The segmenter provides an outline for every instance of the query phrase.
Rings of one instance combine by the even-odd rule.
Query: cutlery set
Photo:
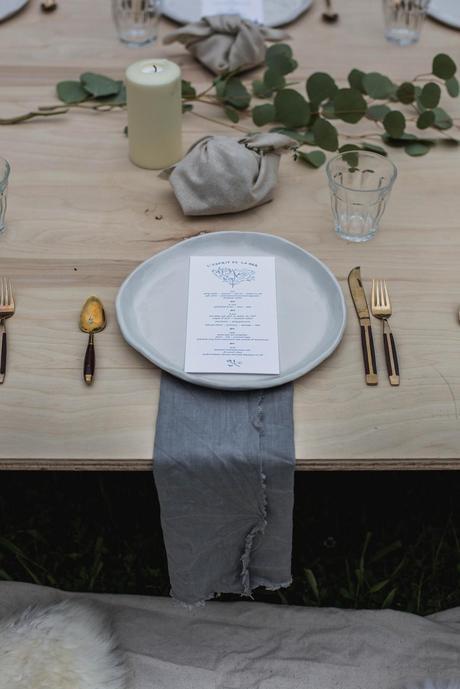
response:
[[[366,383],[370,385],[378,385],[378,378],[375,351],[369,309],[361,278],[360,267],[354,267],[347,278],[352,298],[361,328],[361,337]],[[389,381],[392,386],[399,386],[400,382],[399,364],[395,340],[388,321],[392,314],[392,309],[386,282],[382,280],[373,280],[371,294],[371,310],[374,317],[382,321],[384,349]]]
[[[103,306],[100,300],[94,296],[87,299],[81,311],[79,325],[81,330],[89,335],[89,339],[84,360],[83,373],[84,380],[87,385],[91,385],[94,379],[96,359],[95,360],[94,334],[103,331],[106,325],[106,318]],[[0,385],[4,382],[6,372],[7,352],[7,334],[5,325],[5,321],[14,315],[15,311],[15,306],[14,295],[11,281],[4,277],[0,277]]]

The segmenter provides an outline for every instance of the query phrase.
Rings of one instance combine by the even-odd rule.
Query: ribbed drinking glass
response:
[[[411,45],[419,40],[422,26],[429,3],[429,0],[383,0],[383,6],[385,26],[385,36],[388,41],[395,43],[401,46]]]
[[[0,235],[6,228],[6,221],[5,219],[7,203],[7,193],[8,181],[10,170],[10,166],[7,160],[0,158]]]
[[[158,23],[161,13],[161,0],[112,0],[112,10],[115,24],[121,41],[130,45],[137,46],[145,45],[154,42],[157,37]]]
[[[396,166],[385,156],[360,150],[343,153],[330,160],[326,167],[331,194],[331,201],[336,233],[344,239],[356,242],[363,242],[372,238],[378,230],[380,220],[397,174]]]

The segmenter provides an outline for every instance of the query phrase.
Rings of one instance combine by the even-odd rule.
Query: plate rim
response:
[[[292,11],[281,21],[275,23],[269,22],[265,22],[265,26],[272,28],[288,24],[294,21],[310,8],[314,1],[315,0],[300,0],[298,9]],[[178,24],[185,25],[189,23],[189,21],[179,17],[179,15],[165,11],[165,5],[167,4],[167,0],[163,0],[162,7],[162,14]]]
[[[431,2],[427,9],[427,13],[429,17],[445,25],[456,29],[460,29],[460,18],[458,19],[453,18],[451,14],[448,12],[444,15],[442,9],[436,8],[436,4],[431,8]]]
[[[265,389],[279,386],[297,379],[303,376],[315,368],[332,355],[342,341],[347,323],[347,309],[343,291],[336,277],[325,263],[309,252],[293,242],[277,235],[260,232],[226,230],[200,234],[183,240],[141,262],[124,280],[119,288],[115,302],[115,309],[117,321],[123,337],[130,346],[159,368],[187,382],[204,387],[216,389],[238,390]],[[318,356],[307,364],[290,373],[264,376],[259,385],[245,384],[228,386],[215,379],[208,377],[221,374],[205,374],[189,373],[169,366],[161,365],[147,352],[146,348],[130,335],[123,313],[121,302],[128,283],[147,265],[156,261],[160,257],[173,251],[180,245],[197,242],[211,236],[221,236],[223,235],[242,236],[254,237],[255,235],[277,240],[292,247],[305,254],[316,263],[329,275],[336,287],[339,295],[342,316],[338,333],[331,345]]]

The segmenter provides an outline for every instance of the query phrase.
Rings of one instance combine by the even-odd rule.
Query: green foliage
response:
[[[224,81],[225,86],[222,95],[222,99],[226,105],[227,104],[238,110],[244,110],[249,106],[251,99],[251,95],[239,78],[233,76]]]
[[[69,104],[79,103],[87,99],[89,95],[87,91],[83,87],[79,81],[62,81],[57,84],[57,97],[63,102]]]
[[[338,137],[336,128],[328,121],[322,118],[318,118],[313,125],[312,131],[314,135],[316,145],[325,150],[330,151],[336,151],[338,147]]]
[[[433,60],[432,69],[433,74],[441,79],[445,80],[449,80],[455,75],[456,71],[456,65],[452,58],[446,54],[440,53],[435,56]]]
[[[276,110],[274,105],[270,103],[254,107],[252,110],[252,115],[253,121],[256,126],[261,127],[265,125],[274,121],[276,117]]]
[[[425,110],[418,116],[416,124],[417,128],[421,129],[425,129],[434,125],[435,119],[435,114],[433,110]]]
[[[399,111],[391,111],[383,118],[383,125],[386,131],[391,138],[397,139],[401,137],[405,130],[406,120],[403,114]]]
[[[338,89],[333,100],[334,112],[337,117],[348,123],[357,123],[365,114],[367,110],[367,104],[363,96],[358,90],[351,88]]]
[[[366,93],[363,84],[363,80],[365,73],[360,70],[356,69],[352,69],[348,76],[348,80],[350,87],[356,89],[362,93]]]
[[[311,167],[315,168],[319,168],[324,164],[326,160],[326,156],[323,152],[319,150],[315,150],[310,152],[306,152],[297,150],[294,156],[296,160],[299,160],[304,163]]]
[[[332,77],[326,73],[320,72],[316,72],[309,77],[306,83],[306,90],[310,101],[313,105],[317,106],[327,99],[332,99],[338,89],[337,85]]]
[[[460,88],[459,83],[456,77],[452,77],[446,81],[445,84],[447,90],[450,96],[455,98],[459,96]]]
[[[365,74],[362,81],[365,93],[374,99],[388,99],[395,91],[395,87],[391,80],[385,75],[375,72],[370,72],[372,73]]]
[[[451,117],[442,108],[438,107],[434,108],[435,120],[434,127],[441,130],[445,130],[451,128],[453,125],[453,121]]]
[[[117,95],[120,89],[123,84],[119,81],[117,81],[102,75],[89,72],[80,75],[80,80],[83,87],[92,97],[97,98]]]
[[[426,141],[417,141],[411,142],[406,144],[404,148],[405,152],[411,156],[416,157],[425,155],[429,151],[431,146],[430,142]]]
[[[366,118],[376,121],[382,121],[386,115],[391,109],[387,105],[381,104],[373,105],[368,107],[366,114]]]
[[[183,80],[182,79],[181,86],[181,90],[182,98],[195,98],[196,96],[196,90],[189,81]]]
[[[228,119],[234,123],[238,123],[240,118],[238,111],[233,107],[230,105],[225,105],[224,108],[224,112]]]
[[[432,109],[436,107],[439,103],[441,95],[441,90],[438,84],[434,82],[429,82],[423,86],[419,99],[421,104],[424,108]]]
[[[269,69],[278,72],[283,75],[289,74],[297,68],[298,64],[296,60],[292,56],[292,48],[287,44],[279,43],[271,45],[268,49],[267,48],[265,62],[268,68]]]
[[[296,91],[292,89],[283,89],[276,94],[274,101],[274,105],[276,113],[276,120],[280,122],[288,128],[295,128],[308,125],[311,115],[311,109],[309,103]]]
[[[412,103],[415,99],[415,85],[411,82],[403,82],[398,88],[395,95],[400,102],[404,104],[408,104]]]

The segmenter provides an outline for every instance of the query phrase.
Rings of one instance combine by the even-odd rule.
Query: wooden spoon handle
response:
[[[94,336],[92,333],[89,335],[89,339],[85,355],[83,372],[84,380],[87,385],[91,385],[93,382],[95,371],[95,364],[96,362],[95,357]]]

